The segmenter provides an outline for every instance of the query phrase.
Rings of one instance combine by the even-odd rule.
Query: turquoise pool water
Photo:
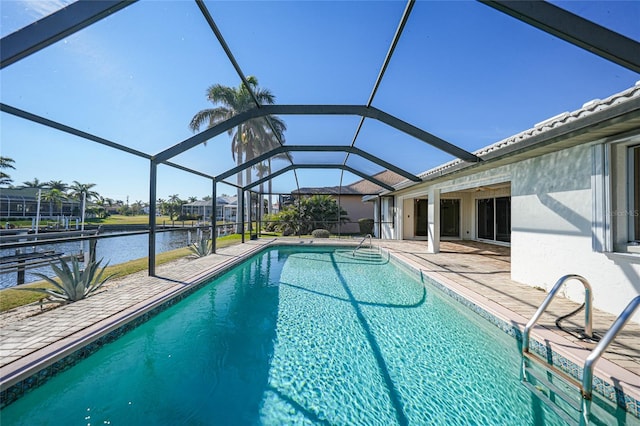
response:
[[[345,425],[559,425],[564,423],[519,382],[520,358],[516,341],[482,319],[475,317],[389,261],[357,261],[343,250],[293,248],[270,249],[252,258],[64,372],[2,410],[1,425],[105,425],[141,424],[166,425],[273,425],[298,424]]]

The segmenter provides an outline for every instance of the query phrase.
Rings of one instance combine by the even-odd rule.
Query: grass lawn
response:
[[[140,225],[149,223],[149,215],[124,216],[126,215],[112,215],[108,217],[103,219],[88,219],[85,223],[92,224],[119,225]],[[156,216],[156,223],[161,224],[164,222],[170,223],[171,219],[167,216]]]
[[[46,295],[35,292],[17,290],[9,288],[0,290],[0,312],[31,303],[37,302]],[[107,267],[105,275],[115,274],[114,278],[129,275],[147,269],[148,262],[146,257]],[[175,260],[190,255],[191,251],[187,247],[161,253],[156,256],[156,265],[161,265]],[[216,247],[221,248],[240,243],[241,239],[240,233],[218,238],[216,242]],[[49,285],[44,281],[40,281],[24,285],[22,287],[46,287]],[[248,232],[245,236],[246,240],[250,240]]]

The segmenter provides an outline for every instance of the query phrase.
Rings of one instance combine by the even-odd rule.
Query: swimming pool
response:
[[[357,261],[344,249],[281,247],[260,253],[138,327],[2,410],[2,424],[338,424],[483,424],[564,424],[560,419],[520,384],[518,341],[449,300],[389,260]]]

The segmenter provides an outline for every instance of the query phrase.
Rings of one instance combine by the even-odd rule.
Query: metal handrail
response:
[[[640,294],[632,300],[618,317],[602,338],[598,344],[587,358],[585,362],[583,370],[582,389],[582,395],[584,400],[591,400],[592,396],[593,372],[594,366],[606,350],[629,320],[635,311],[640,305]]]
[[[569,274],[562,277],[558,280],[536,312],[526,325],[523,334],[522,352],[524,356],[529,350],[529,338],[531,329],[538,321],[541,316],[547,308],[559,290],[565,282],[571,279],[575,279],[581,282],[585,289],[585,329],[584,333],[587,338],[592,338],[592,290],[588,281],[582,276],[575,274]]]
[[[355,256],[356,251],[359,249],[366,240],[368,237],[370,246],[369,248],[372,248],[372,238],[371,234],[367,234],[361,241],[358,245],[353,251],[352,256]]]
[[[586,359],[583,368],[582,382],[574,382],[580,389],[582,401],[580,425],[589,424],[590,409],[593,387],[593,371],[596,363],[620,332],[640,305],[640,294],[632,300],[617,318]],[[572,274],[562,277],[558,280],[536,312],[527,324],[524,331],[522,351],[523,357],[523,378],[526,382],[526,356],[529,351],[529,342],[530,330],[534,326],[564,283],[571,279],[578,279],[585,287],[585,337],[592,338],[592,292],[590,284],[583,276]]]

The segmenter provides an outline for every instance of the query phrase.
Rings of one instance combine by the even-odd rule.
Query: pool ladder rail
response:
[[[351,256],[355,258],[356,257],[363,260],[378,261],[382,259],[382,253],[380,247],[374,248],[371,234],[367,234],[360,242],[351,253]],[[369,243],[368,247],[364,246],[364,243],[369,239]]]
[[[582,382],[576,379],[533,353],[529,349],[529,343],[530,331],[550,304],[562,286],[569,280],[579,280],[585,288],[585,321],[584,336],[585,340],[593,341],[592,322],[592,290],[590,284],[584,277],[574,274],[570,274],[562,277],[558,280],[536,312],[527,324],[523,333],[522,348],[522,382],[535,394],[546,402],[558,415],[571,424],[576,422],[575,415],[579,416],[579,425],[588,425],[591,412],[593,377],[593,370],[596,363],[631,317],[640,304],[640,296],[635,297],[620,314],[586,359],[584,364]],[[554,396],[547,396],[536,384],[541,384],[549,390]],[[541,374],[533,370],[534,364],[543,370]],[[559,378],[561,383],[554,383],[555,378]],[[535,379],[533,384],[529,377]],[[564,402],[559,404],[558,398]]]

